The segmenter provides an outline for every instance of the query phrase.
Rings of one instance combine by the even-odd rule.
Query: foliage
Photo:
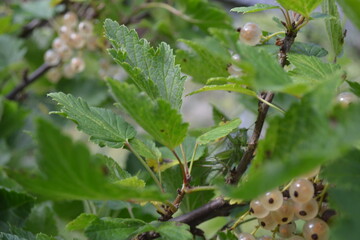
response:
[[[18,240],[91,239],[146,239],[183,240],[199,238],[229,240],[238,239],[238,232],[253,232],[254,217],[247,217],[250,201],[279,186],[285,195],[292,180],[301,177],[319,166],[320,174],[310,179],[317,187],[315,197],[321,207],[324,201],[328,208],[317,215],[329,223],[332,240],[350,238],[359,235],[358,223],[360,190],[358,185],[360,162],[358,124],[360,120],[359,46],[347,42],[348,38],[356,36],[356,30],[344,23],[347,18],[359,29],[360,25],[358,1],[348,0],[277,0],[275,5],[254,2],[253,6],[239,6],[227,1],[190,0],[170,1],[110,1],[44,1],[5,1],[0,7],[0,239]],[[262,35],[254,46],[247,45],[245,29],[235,24],[250,20],[258,24]],[[49,59],[49,49],[54,50],[60,59]],[[70,52],[65,52],[63,45],[56,46],[56,41],[63,41]],[[199,105],[212,98],[210,108]]]

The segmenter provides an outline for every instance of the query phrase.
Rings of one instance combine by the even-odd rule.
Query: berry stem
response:
[[[281,34],[285,34],[285,31],[280,31],[273,33],[267,36],[263,37],[262,44],[266,43],[268,41],[272,38],[276,36]]]
[[[249,215],[250,211],[249,210],[247,211],[242,215],[238,218],[238,220],[228,229],[232,231],[233,230],[242,223],[245,217]]]
[[[196,154],[196,152],[198,147],[198,143],[196,143],[194,149],[190,162],[189,173],[191,176],[191,173],[194,161]]]

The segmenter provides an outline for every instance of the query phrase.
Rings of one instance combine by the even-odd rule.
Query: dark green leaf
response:
[[[326,18],[325,21],[327,33],[330,40],[331,47],[334,55],[335,57],[339,55],[342,51],[344,40],[342,25],[341,21],[335,0],[324,0],[322,3],[322,12],[329,15],[333,17],[331,18]]]
[[[0,220],[9,224],[17,226],[21,226],[25,221],[29,214],[34,204],[34,198],[26,194],[13,191],[2,188],[0,188]]]
[[[77,217],[77,218],[70,222],[66,225],[66,229],[69,231],[76,231],[83,230],[89,226],[96,218],[97,220],[97,216],[92,214],[82,213],[82,214]]]
[[[91,156],[89,151],[83,144],[77,143],[73,143],[69,137],[65,136],[56,128],[43,120],[39,120],[37,127],[37,138],[39,145],[40,156],[38,159],[38,164],[41,174],[31,175],[21,172],[15,170],[7,169],[9,175],[30,191],[44,196],[50,199],[75,199],[120,200],[138,199],[139,200],[161,200],[167,197],[161,194],[158,190],[151,187],[144,189],[139,189],[122,186],[118,184],[110,183],[107,179],[99,161],[99,156]]]
[[[360,177],[359,173],[360,169],[360,150],[353,150],[330,164],[323,170],[322,175],[328,180],[331,185],[328,198],[330,202],[339,214],[334,219],[334,223],[331,227],[331,234],[332,238],[338,240],[346,238],[351,238],[356,235],[360,234],[360,231],[358,227],[358,217],[360,213],[360,208],[358,204],[360,200],[360,186],[356,183],[360,182]]]
[[[119,116],[107,109],[93,107],[89,106],[85,101],[80,98],[77,99],[69,94],[67,95],[60,92],[58,93],[51,93],[47,95],[51,97],[62,107],[60,112],[51,112],[63,115],[77,123],[79,129],[91,136],[90,139],[101,146],[106,146],[117,148],[123,147],[124,143],[136,136],[136,130]]]
[[[116,99],[120,104],[140,126],[144,128],[154,139],[171,149],[173,149],[181,143],[185,137],[187,133],[188,124],[183,122],[180,114],[175,109],[171,108],[170,104],[162,99],[154,101],[144,94],[139,92],[134,86],[114,80],[108,79],[109,86]]]
[[[279,6],[272,5],[268,4],[264,4],[258,3],[252,6],[246,7],[240,7],[232,8],[230,11],[241,13],[250,13],[262,11],[266,10],[271,9],[279,8]]]
[[[229,134],[240,125],[241,121],[240,119],[235,119],[231,121],[217,127],[205,133],[197,138],[197,143],[200,144],[207,144],[218,139],[226,136]]]
[[[52,235],[54,236],[58,234],[58,230],[56,225],[55,216],[55,215],[52,209],[48,206],[44,204],[40,205],[38,205],[32,209],[31,213],[25,224],[24,228],[29,231],[35,234],[41,232],[45,234]]]
[[[309,43],[296,42],[292,45],[291,52],[305,55],[309,56],[322,57],[326,56],[328,53],[325,49],[318,45],[317,44]]]
[[[360,8],[359,1],[357,0],[337,0],[337,1],[341,7],[346,16],[351,20],[358,29],[360,29],[360,14],[359,16]]]
[[[5,138],[9,136],[21,128],[24,123],[26,117],[28,112],[21,107],[15,102],[6,100],[4,100],[3,103],[2,117],[0,119],[0,136],[1,138]]]
[[[305,17],[309,17],[312,12],[322,1],[323,0],[277,0],[278,3],[282,5],[285,9],[290,10],[292,10],[305,16]]]
[[[359,97],[360,97],[360,83],[356,82],[348,81],[346,82],[350,85],[351,89],[352,92]]]
[[[130,30],[124,25],[120,26],[117,22],[107,19],[104,26],[107,38],[112,42],[114,48],[109,50],[115,61],[123,67],[128,73],[136,85],[143,91],[147,93],[150,98],[155,99],[159,97],[170,102],[172,107],[179,109],[181,105],[184,86],[185,77],[181,77],[180,72],[180,67],[175,64],[175,57],[171,48],[165,43],[161,43],[157,49],[152,48],[146,39],[140,39],[134,30]]]
[[[180,49],[176,51],[177,61],[182,67],[182,71],[188,75],[192,76],[193,81],[205,84],[207,80],[212,77],[225,77],[229,75],[227,71],[227,65],[229,64],[230,54],[227,59],[211,50],[202,44],[193,41],[181,40],[184,43],[192,49],[190,50],[184,50]],[[220,48],[216,42],[212,44],[212,48]]]
[[[17,236],[18,235],[15,235],[7,233],[0,232],[0,240],[29,240],[29,239]]]

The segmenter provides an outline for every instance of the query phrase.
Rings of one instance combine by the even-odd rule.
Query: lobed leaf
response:
[[[138,91],[135,86],[120,82],[112,79],[107,79],[109,86],[115,98],[120,104],[139,125],[144,129],[157,141],[171,149],[173,149],[181,143],[186,136],[188,127],[188,123],[183,123],[181,115],[176,110],[172,108],[170,104],[162,99],[158,99],[155,101],[151,100],[148,96]]]
[[[185,77],[181,76],[180,66],[175,65],[175,57],[172,50],[169,45],[165,43],[161,43],[157,49],[152,48],[146,39],[140,39],[134,30],[130,30],[124,25],[121,26],[116,22],[106,18],[104,25],[106,37],[109,39],[113,46],[109,51],[116,62],[123,67],[140,90],[146,92],[151,99],[161,98],[171,103],[171,106],[176,109],[180,108],[182,100],[182,96],[184,88]]]
[[[294,11],[301,14],[306,17],[309,17],[312,12],[322,1],[323,0],[276,0],[278,3],[282,5],[285,9]]]
[[[79,130],[83,131],[87,134],[91,136],[90,139],[101,146],[107,146],[115,148],[121,148],[130,139],[134,138],[136,134],[135,129],[121,118],[120,116],[107,109],[92,107],[87,104],[87,102],[80,98],[77,99],[70,94],[67,95],[61,92],[57,93],[53,93],[47,94],[62,107],[60,112],[51,112],[61,115],[63,115],[72,120],[78,125]]]
[[[37,161],[40,172],[39,174],[31,174],[11,169],[7,169],[8,175],[13,178],[29,191],[40,195],[46,198],[58,200],[65,199],[88,200],[88,199],[101,200],[163,200],[167,197],[162,194],[156,189],[150,186],[145,189],[138,189],[124,186],[110,182],[107,178],[99,159],[103,159],[100,155],[92,156],[87,148],[82,143],[73,143],[69,137],[65,136],[56,128],[43,120],[38,120],[36,135],[38,142],[40,155]]]
[[[308,56],[323,57],[327,55],[328,53],[328,51],[320,46],[316,44],[310,43],[296,42],[292,45],[290,53],[296,53]]]
[[[200,144],[207,144],[218,139],[226,136],[229,134],[240,125],[241,121],[240,119],[235,119],[231,121],[230,121],[211,130],[203,134],[197,138],[197,143]]]

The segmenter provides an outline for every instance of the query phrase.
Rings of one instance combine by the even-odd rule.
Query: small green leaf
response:
[[[357,28],[360,29],[360,14],[359,16],[360,8],[359,1],[357,0],[337,0],[337,1],[341,7],[346,16],[350,19]]]
[[[48,205],[44,204],[40,204],[40,205],[35,206],[32,210],[30,215],[25,224],[24,228],[29,231],[35,234],[41,232],[50,235],[55,236],[58,234],[58,230],[56,224],[54,211]]]
[[[100,219],[96,219],[92,221],[85,231],[85,235],[90,239],[95,240],[115,240],[113,239],[122,240],[129,240],[136,235],[136,231],[140,228],[147,224],[141,220],[135,219],[129,219],[107,218],[102,218]]]
[[[312,12],[322,1],[323,0],[275,0],[280,4],[287,10],[292,10],[296,12],[301,14],[306,17],[309,17]]]
[[[161,43],[157,49],[152,48],[147,40],[139,38],[137,34],[134,30],[130,30],[124,25],[120,26],[117,22],[107,19],[104,24],[106,36],[111,42],[114,48],[109,51],[116,62],[126,70],[136,85],[143,91],[147,93],[149,97],[153,99],[160,98],[170,102],[172,107],[176,109],[180,108],[182,100],[182,95],[184,88],[185,77],[181,76],[180,66],[175,65],[175,57],[171,48],[165,43]]]
[[[226,136],[229,134],[240,125],[241,121],[240,119],[235,119],[231,121],[217,127],[205,133],[197,138],[197,143],[200,144],[207,144],[218,139]]]
[[[253,66],[253,71],[255,72],[254,87],[258,90],[268,90],[277,91],[292,83],[292,81],[286,73],[280,66],[276,58],[272,56],[265,50],[261,48],[258,48],[241,44],[238,44],[238,49],[240,56],[242,60],[247,62]]]
[[[66,225],[66,229],[69,231],[76,231],[83,230],[89,226],[97,217],[96,215],[86,213],[82,213],[75,219],[70,222]]]
[[[292,46],[290,52],[295,53],[301,54],[309,56],[322,57],[326,56],[328,53],[329,52],[317,44],[309,43],[295,42]]]
[[[19,226],[23,224],[30,213],[31,209],[34,205],[35,199],[27,194],[15,192],[16,191],[8,190],[0,187],[0,221],[16,226]]]
[[[188,127],[188,123],[183,123],[181,116],[175,109],[171,108],[170,104],[162,99],[160,99],[153,101],[147,96],[137,90],[135,86],[120,82],[112,79],[108,79],[109,86],[116,99],[120,104],[142,128],[143,128],[156,140],[171,149],[173,149],[181,143],[186,136]]]
[[[327,33],[330,40],[331,47],[334,55],[335,57],[339,55],[342,51],[344,40],[343,30],[341,21],[335,0],[324,0],[322,3],[322,12],[329,15],[333,17],[331,18],[326,18],[325,21]]]
[[[118,184],[122,186],[130,187],[135,188],[144,188],[146,184],[145,183],[141,178],[140,180],[137,176],[133,176],[131,177],[117,181],[116,184]]]
[[[159,160],[161,157],[161,153],[157,147],[156,148],[155,142],[152,141],[148,139],[141,139],[135,138],[130,141],[130,144],[135,151],[146,159],[157,160]]]
[[[49,236],[43,233],[38,233],[36,236],[36,240],[57,240],[56,238]]]
[[[92,156],[87,148],[82,143],[73,143],[69,137],[65,136],[56,128],[43,120],[39,120],[37,127],[37,139],[39,146],[40,155],[37,161],[41,174],[29,174],[23,171],[18,171],[11,169],[7,169],[8,175],[13,178],[29,191],[43,196],[49,199],[54,199],[59,200],[63,199],[86,200],[91,199],[100,200],[163,200],[167,197],[160,193],[158,189],[150,186],[145,189],[136,189],[115,184],[109,181],[100,163],[101,155]]]
[[[229,64],[230,54],[227,59],[218,53],[214,53],[214,50],[211,50],[202,43],[198,43],[193,41],[183,40],[180,41],[184,43],[192,49],[190,50],[184,50],[180,49],[176,51],[177,61],[182,67],[182,71],[188,75],[192,76],[193,81],[205,84],[207,80],[212,77],[225,77],[229,75],[227,71],[227,65]],[[217,48],[221,48],[218,43],[214,42],[212,45],[212,49]]]
[[[354,150],[341,157],[335,161],[326,166],[322,172],[322,176],[326,178],[331,185],[328,191],[330,204],[332,205],[339,214],[333,219],[331,230],[331,236],[335,239],[342,239],[351,238],[360,234],[360,230],[358,227],[358,217],[360,213],[360,208],[358,204],[360,200],[360,189],[358,184],[360,181],[360,177],[359,173],[360,169],[360,150]]]
[[[356,82],[348,81],[346,82],[350,85],[351,89],[352,92],[359,97],[360,97],[360,83]]]
[[[246,7],[240,7],[232,8],[230,11],[241,13],[250,13],[262,11],[272,9],[279,8],[279,6],[272,5],[268,4],[264,4],[258,3],[252,6]]]
[[[155,222],[150,224],[154,227],[154,231],[158,232],[163,240],[189,240],[193,239],[193,235],[190,233],[190,229],[189,225],[177,222]]]
[[[251,96],[257,97],[257,96],[256,92],[253,91],[243,87],[242,85],[234,84],[225,84],[223,85],[208,85],[201,88],[200,89],[190,93],[190,94],[187,95],[191,95],[203,92],[210,91],[222,90],[229,91],[237,92]]]
[[[47,95],[51,97],[62,107],[60,112],[51,112],[64,115],[78,124],[78,128],[91,136],[90,139],[101,146],[106,146],[117,148],[123,147],[124,143],[136,136],[136,132],[135,129],[121,118],[110,110],[88,106],[86,102],[80,98],[77,99],[69,94],[67,95],[61,92],[57,93],[51,93]]]

